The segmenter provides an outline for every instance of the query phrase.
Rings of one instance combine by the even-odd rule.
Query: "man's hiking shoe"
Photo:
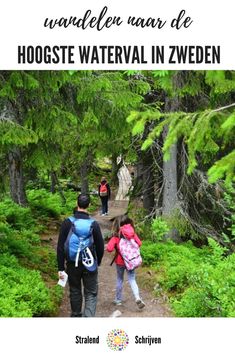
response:
[[[122,301],[120,300],[114,300],[113,303],[114,304],[118,306],[122,305]]]
[[[139,309],[143,309],[145,307],[145,303],[140,299],[136,300],[136,303]]]

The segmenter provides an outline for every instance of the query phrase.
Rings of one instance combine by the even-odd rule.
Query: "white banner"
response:
[[[205,0],[165,0],[161,2],[154,0],[143,1],[125,0],[113,1],[109,0],[101,1],[88,0],[83,2],[72,0],[42,0],[38,2],[30,0],[7,0],[1,8],[0,37],[0,69],[95,69],[109,70],[118,69],[235,69],[234,13],[232,1]]]
[[[84,319],[78,318],[58,319],[52,318],[42,319],[0,319],[1,343],[2,350],[8,352],[40,353],[45,352],[55,352],[59,353],[70,352],[102,352],[123,351],[127,353],[137,352],[186,353],[211,352],[215,353],[228,352],[232,352],[234,347],[233,328],[235,323],[235,319],[208,318],[204,319],[146,318],[126,318],[125,320],[120,318]]]

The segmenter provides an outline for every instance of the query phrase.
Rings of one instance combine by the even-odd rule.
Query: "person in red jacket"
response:
[[[121,305],[123,299],[122,294],[124,275],[125,269],[128,277],[128,281],[132,290],[137,305],[139,309],[145,308],[145,304],[140,297],[139,290],[135,277],[135,270],[131,270],[129,271],[126,269],[124,261],[121,255],[119,250],[120,234],[122,234],[125,238],[129,239],[133,238],[140,248],[142,243],[138,236],[135,232],[133,222],[128,216],[124,215],[124,216],[117,217],[114,221],[113,226],[113,236],[109,241],[107,245],[106,250],[109,252],[116,250],[116,254],[115,259],[117,273],[116,290],[116,297],[114,301],[115,305]]]
[[[103,216],[108,215],[108,202],[111,196],[111,193],[110,186],[107,181],[106,178],[107,177],[103,177],[102,176],[101,181],[98,187],[98,195],[100,196],[102,207],[102,211],[101,215]]]

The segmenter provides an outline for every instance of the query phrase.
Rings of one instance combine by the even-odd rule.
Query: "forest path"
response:
[[[101,265],[99,268],[99,274],[98,278],[99,286],[98,299],[96,317],[108,317],[112,316],[131,317],[164,317],[171,316],[170,312],[165,303],[160,303],[149,290],[143,288],[139,285],[141,295],[147,306],[142,310],[138,309],[135,302],[125,274],[125,278],[123,292],[124,301],[122,306],[116,306],[112,303],[115,298],[116,272],[115,264],[110,267],[110,262],[112,261],[114,254],[105,253]],[[115,217],[123,214],[127,211],[128,201],[116,201],[109,201],[109,216],[101,216],[98,212],[91,217],[95,219],[99,222],[102,232],[104,236],[111,233],[112,219]],[[61,317],[69,317],[70,315],[69,290],[67,285],[66,288],[58,316]],[[138,284],[139,271],[143,272],[141,268],[136,270],[137,278],[137,282]],[[151,281],[151,274],[145,272],[145,276],[149,276],[149,281]]]

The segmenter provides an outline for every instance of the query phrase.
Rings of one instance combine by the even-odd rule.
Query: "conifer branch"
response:
[[[235,107],[235,103],[232,103],[232,104],[222,107],[216,109],[211,111],[211,113],[220,111],[231,108],[231,107]]]

